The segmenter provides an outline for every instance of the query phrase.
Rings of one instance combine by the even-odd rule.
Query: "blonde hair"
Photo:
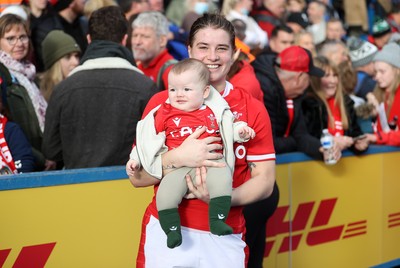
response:
[[[118,4],[113,0],[89,0],[85,3],[83,11],[85,17],[90,18],[91,14],[95,11],[103,7],[110,6],[118,6]]]
[[[334,104],[339,106],[342,124],[344,130],[347,130],[349,126],[349,122],[345,107],[344,95],[343,90],[344,92],[343,86],[338,68],[328,59],[325,57],[319,56],[314,59],[314,65],[322,69],[327,73],[328,73],[331,69],[334,75],[338,76],[338,83],[336,92],[334,97],[335,99]],[[335,127],[334,126],[334,120],[332,112],[326,100],[325,94],[322,89],[321,84],[321,78],[313,76],[311,78],[311,89],[319,98],[324,104],[328,113],[328,123],[331,128]]]
[[[61,66],[61,60],[57,60],[45,73],[44,71],[40,84],[40,90],[42,94],[48,103],[50,99],[51,94],[53,93],[54,87],[64,79]]]
[[[225,16],[227,16],[230,12],[230,11],[234,9],[235,5],[240,1],[238,0],[224,0],[223,3],[223,5],[221,9],[221,14]]]
[[[400,86],[400,68],[398,68],[390,64],[388,64],[390,67],[394,69],[395,75],[394,80],[390,87],[389,88],[389,96],[387,100],[387,109],[386,111],[388,117],[389,113],[393,104],[395,94]],[[379,103],[384,102],[386,101],[385,94],[386,90],[382,88],[380,88],[378,84],[377,84],[373,92],[375,96]]]
[[[294,44],[300,46],[300,42],[304,36],[309,36],[313,43],[313,35],[309,32],[305,30],[303,30],[295,34],[294,39]],[[316,57],[317,55],[316,49],[315,45],[313,45],[313,49],[311,50],[310,51],[313,57]],[[301,46],[304,48],[306,47]],[[308,49],[307,47],[306,49]]]

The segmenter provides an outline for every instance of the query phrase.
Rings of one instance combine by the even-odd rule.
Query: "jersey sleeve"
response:
[[[253,128],[256,134],[255,138],[250,140],[248,143],[247,161],[257,162],[258,161],[264,161],[275,160],[275,153],[272,135],[272,132],[270,120],[268,113],[264,105],[255,98],[249,98],[247,107],[249,107],[248,114],[248,125]]]

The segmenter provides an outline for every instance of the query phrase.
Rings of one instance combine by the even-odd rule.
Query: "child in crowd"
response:
[[[377,82],[377,85],[373,92],[367,94],[367,99],[369,103],[372,103],[378,113],[376,122],[373,126],[374,134],[367,134],[367,140],[372,143],[394,146],[400,146],[400,74],[400,46],[396,43],[392,42],[384,46],[382,50],[377,53],[373,59],[375,71],[375,78]]]
[[[168,167],[162,171],[155,169],[159,166],[154,161],[154,156],[177,147],[191,134],[198,128],[206,126],[206,131],[200,138],[220,136],[223,142],[223,150],[225,159],[217,161],[226,161],[225,168],[207,168],[207,184],[210,195],[209,212],[209,221],[211,233],[218,235],[232,234],[232,228],[225,223],[231,204],[232,178],[234,163],[233,143],[236,141],[243,142],[255,137],[255,131],[243,122],[234,122],[235,117],[231,112],[227,103],[214,88],[209,85],[209,70],[202,62],[194,59],[187,59],[175,64],[168,76],[168,101],[154,109],[142,120],[138,124],[136,145],[133,149],[126,167],[128,175],[132,176],[141,166],[151,175],[161,179],[163,171],[165,176],[161,180],[156,199],[159,219],[162,229],[167,235],[167,244],[170,249],[179,246],[182,242],[180,219],[178,209],[178,205],[187,192],[186,175],[190,174],[193,179],[195,169],[187,167],[178,168]]]

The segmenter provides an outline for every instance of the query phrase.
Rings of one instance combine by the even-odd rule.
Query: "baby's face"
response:
[[[169,73],[168,82],[168,93],[171,106],[180,110],[189,112],[196,110],[201,107],[204,102],[206,89],[206,83],[203,81],[199,81],[199,77],[195,70],[188,70],[180,74],[176,74],[172,72]]]

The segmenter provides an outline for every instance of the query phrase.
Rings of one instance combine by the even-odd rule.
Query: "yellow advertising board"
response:
[[[150,200],[152,188],[138,189],[133,188],[128,180],[107,181],[17,190],[0,192],[0,267],[22,267],[30,268],[43,267],[40,263],[46,262],[46,267],[63,268],[86,268],[135,267],[136,254],[140,235],[141,221],[144,210]],[[3,266],[1,266],[1,256],[5,254],[5,250],[10,250]]]
[[[269,222],[267,228],[267,247],[265,253],[264,267],[297,267],[301,268],[326,267],[393,267],[400,264],[400,181],[399,177],[400,149],[392,149],[387,152],[379,150],[364,156],[347,155],[335,166],[326,166],[323,162],[313,161],[300,154],[278,156],[277,177],[280,190],[280,202],[277,210]],[[51,172],[0,177],[0,268],[37,268],[41,267],[58,268],[103,268],[134,268],[140,234],[142,215],[152,196],[152,188],[135,189],[125,177],[124,167],[105,168]]]
[[[342,159],[337,165],[327,166],[322,162],[313,161],[284,164],[277,167],[277,175],[281,196],[278,208],[267,225],[267,244],[264,267],[323,267],[327,268],[346,267],[356,268],[369,267],[394,260],[400,266],[400,179],[399,175],[400,153],[388,153],[386,154],[375,154],[359,157],[353,156]]]

